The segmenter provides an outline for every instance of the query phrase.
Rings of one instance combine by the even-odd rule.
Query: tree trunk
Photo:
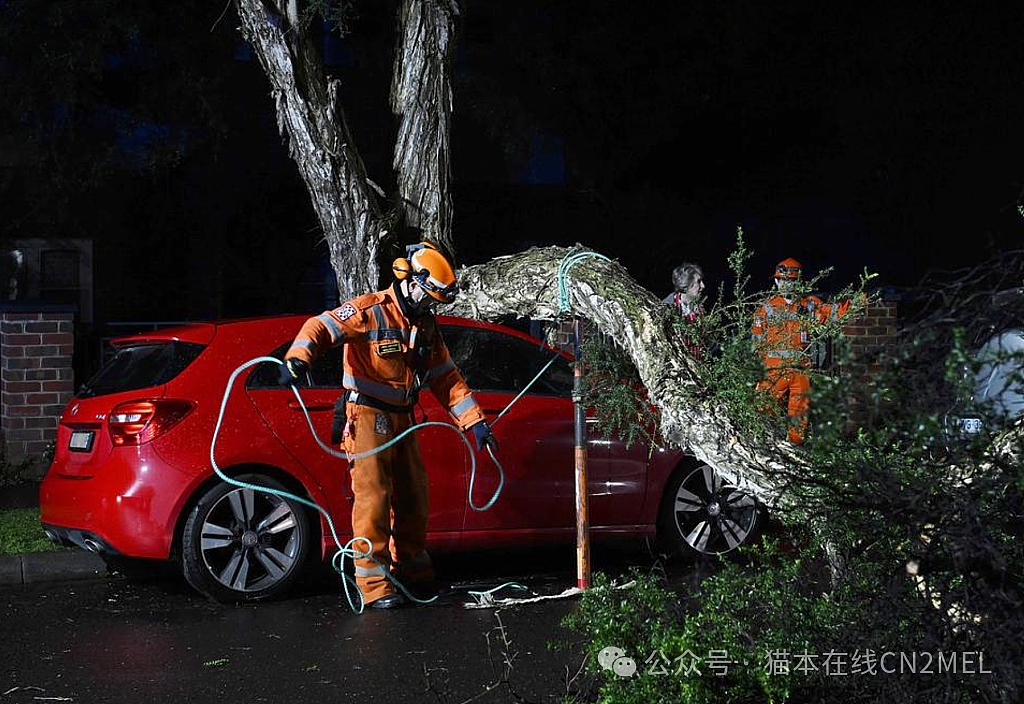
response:
[[[455,302],[443,308],[444,314],[496,320],[509,315],[551,321],[562,315],[577,315],[588,319],[626,351],[634,363],[651,401],[660,410],[662,438],[676,447],[687,449],[737,486],[748,489],[771,508],[792,505],[795,498],[788,490],[808,466],[799,448],[785,441],[744,437],[727,414],[701,387],[695,360],[673,326],[674,313],[647,290],[640,286],[619,263],[590,258],[575,265],[567,275],[568,309],[561,312],[558,291],[559,266],[567,254],[584,250],[549,247],[532,249],[459,270],[459,295]],[[1011,462],[1018,457],[1024,432],[1024,421],[1019,421],[995,442],[994,453]],[[837,558],[833,566],[841,578],[841,565]]]
[[[452,109],[452,93],[450,76],[456,19],[459,13],[458,4],[453,0],[403,0],[399,14],[399,43],[397,47],[390,97],[392,109],[400,121],[393,162],[405,225],[419,229],[423,238],[439,243],[454,255],[454,243],[451,236],[452,206],[450,191],[450,125]]]
[[[387,225],[365,172],[365,168],[351,138],[340,101],[341,82],[326,77],[311,31],[299,21],[298,0],[236,0],[243,34],[253,47],[270,81],[281,135],[288,140],[289,152],[306,184],[327,243],[342,300],[377,289],[379,272],[377,261],[381,239],[386,233]]]
[[[786,497],[777,477],[798,469],[802,461],[795,449],[786,442],[763,448],[742,436],[723,410],[701,397],[695,363],[681,338],[674,331],[671,310],[633,280],[625,269],[617,263],[590,258],[574,266],[567,276],[569,308],[564,314],[586,317],[627,352],[636,366],[653,404],[660,410],[663,438],[676,447],[687,448],[738,486],[750,490],[771,507]],[[446,306],[443,313],[488,319],[511,315],[551,321],[560,315],[558,292],[558,268],[564,257],[573,250],[557,247],[533,249],[459,270],[459,296],[454,304]]]

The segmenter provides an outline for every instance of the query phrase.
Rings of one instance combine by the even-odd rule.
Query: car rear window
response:
[[[178,341],[131,344],[118,347],[115,356],[106,362],[96,374],[80,388],[77,398],[88,398],[162,385],[172,380],[194,361],[204,349],[204,345]]]

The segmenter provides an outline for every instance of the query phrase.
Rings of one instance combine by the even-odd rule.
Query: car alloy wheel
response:
[[[688,474],[676,487],[670,508],[675,527],[683,541],[696,551],[707,554],[720,554],[729,552],[745,542],[754,530],[758,519],[759,508],[755,499],[749,494],[725,483],[724,478],[708,465],[702,465]]]
[[[296,560],[299,535],[296,530],[295,512],[281,497],[260,493],[248,488],[237,488],[218,500],[207,515],[201,529],[201,549],[204,562],[218,582],[231,589],[244,592],[256,592],[271,586],[291,569]]]
[[[189,516],[183,537],[185,575],[190,583],[205,594],[222,601],[252,601],[280,594],[289,586],[301,569],[308,551],[309,535],[308,521],[302,506],[293,500],[247,488],[221,483],[211,488],[200,500]],[[279,489],[285,488],[267,477],[248,475],[242,481]]]

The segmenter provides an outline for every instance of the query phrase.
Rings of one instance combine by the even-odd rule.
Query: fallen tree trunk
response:
[[[559,267],[567,255],[584,250],[580,248],[544,247],[498,258],[459,270],[459,297],[443,313],[492,320],[510,316],[550,321],[568,315],[584,317],[612,339],[631,357],[652,402],[661,413],[661,434],[666,442],[691,452],[738,487],[748,489],[770,508],[783,508],[793,498],[787,494],[787,485],[799,478],[808,461],[799,448],[782,439],[753,439],[744,435],[733,420],[708,394],[698,373],[697,361],[675,329],[673,311],[640,285],[618,263],[591,257],[574,266],[566,277],[568,309],[560,309]],[[993,444],[993,453],[1007,460],[1018,462],[1024,423],[1019,421]]]
[[[459,297],[443,313],[491,320],[511,315],[549,321],[565,315],[582,316],[622,347],[633,361],[653,403],[661,413],[661,434],[667,443],[687,449],[739,487],[749,490],[768,506],[777,506],[786,496],[779,478],[798,469],[803,461],[795,447],[785,442],[761,445],[743,437],[725,411],[704,399],[695,360],[674,328],[672,310],[636,282],[620,264],[591,257],[572,267],[566,278],[569,308],[561,311],[559,303],[559,266],[567,254],[581,250],[546,246],[459,270]]]

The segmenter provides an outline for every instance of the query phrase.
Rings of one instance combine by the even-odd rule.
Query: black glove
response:
[[[499,446],[496,438],[491,431],[490,427],[486,421],[481,421],[471,427],[476,442],[477,450],[482,451],[486,446],[490,446],[496,451]]]
[[[286,358],[283,364],[279,366],[279,374],[278,381],[281,386],[286,386],[297,385],[304,376],[308,368],[308,364],[302,360],[297,358]]]

